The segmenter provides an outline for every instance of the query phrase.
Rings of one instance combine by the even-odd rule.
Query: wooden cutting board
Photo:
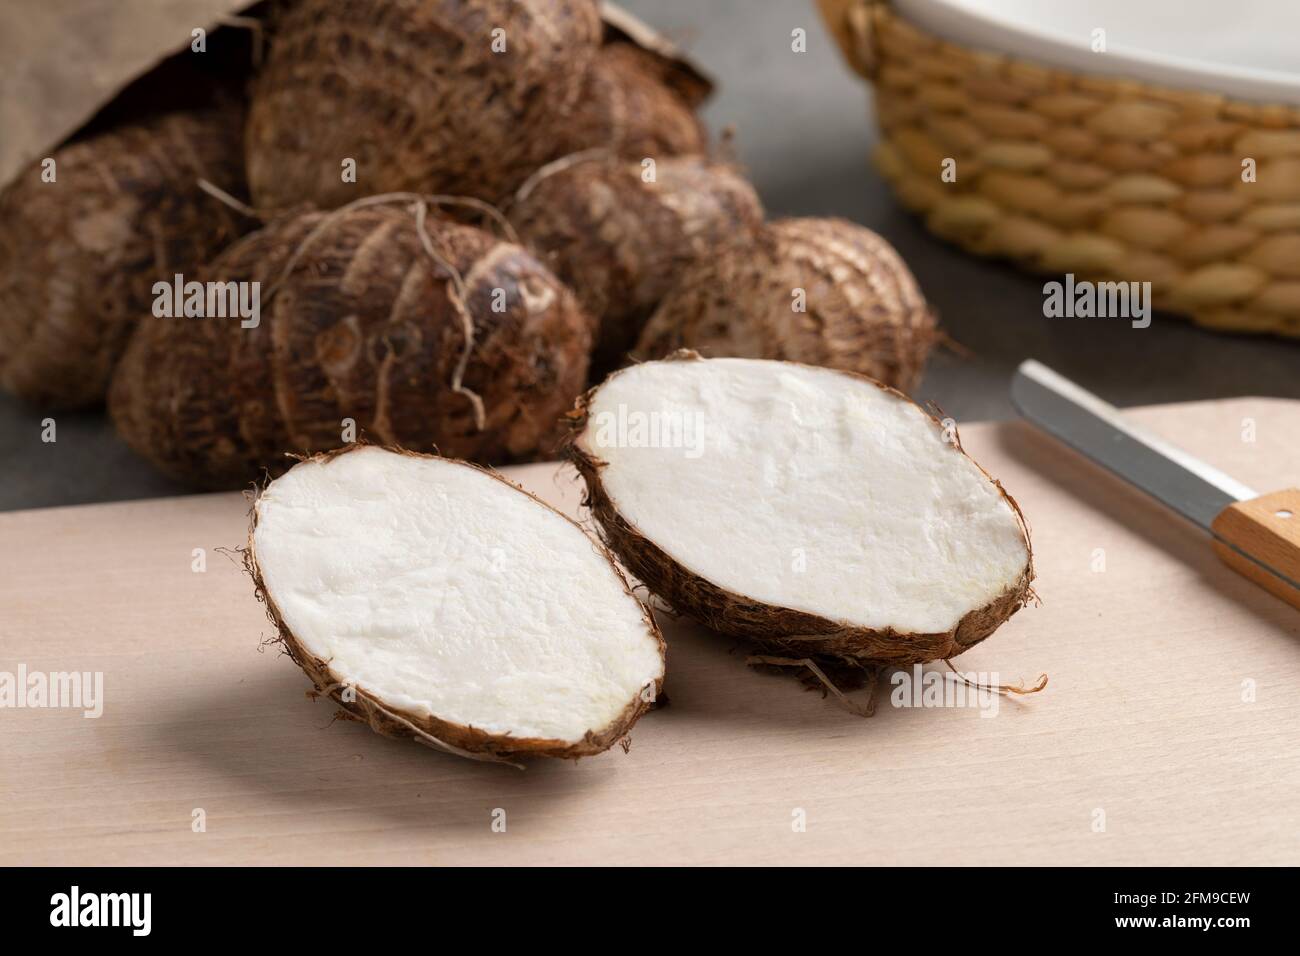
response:
[[[454,758],[332,718],[332,704],[308,699],[306,678],[266,640],[271,632],[244,573],[219,550],[244,545],[247,503],[238,495],[214,495],[0,514],[0,672],[89,671],[104,674],[103,715],[95,720],[70,709],[0,709],[0,864],[387,863],[1295,864],[1300,851],[1300,614],[1219,565],[1200,532],[1023,424],[964,427],[964,445],[1019,498],[1032,526],[1041,606],[1027,608],[957,663],[963,670],[998,672],[1005,681],[1050,674],[1048,689],[1032,698],[1004,701],[991,719],[976,708],[895,708],[882,688],[875,717],[857,718],[788,677],[753,671],[734,642],[661,615],[669,641],[668,706],[647,715],[632,732],[632,746],[579,762],[534,762],[524,771]],[[1136,409],[1133,418],[1262,491],[1300,485],[1300,402],[1242,399]],[[511,475],[553,502],[576,508],[577,480],[552,466],[532,466]],[[195,548],[206,550],[206,571],[193,571]]]

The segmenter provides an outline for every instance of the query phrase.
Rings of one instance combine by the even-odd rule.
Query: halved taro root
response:
[[[725,634],[746,638],[793,658],[816,657],[866,665],[904,665],[953,657],[985,638],[1028,600],[1033,572],[1027,527],[1014,500],[962,450],[955,434],[901,393],[853,373],[777,361],[704,358],[684,351],[669,360],[639,364],[617,372],[583,398],[570,418],[569,456],[581,473],[604,539],[631,572],[672,607]]]
[[[320,690],[380,734],[407,737],[463,756],[499,760],[523,756],[579,757],[602,752],[621,739],[661,691],[665,659],[664,641],[647,608],[634,595],[608,553],[571,520],[492,472],[459,461],[367,446],[355,446],[302,461],[263,490],[257,500],[246,562],[288,652]]]

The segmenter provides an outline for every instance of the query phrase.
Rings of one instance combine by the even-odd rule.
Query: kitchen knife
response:
[[[1124,419],[1117,409],[1035,360],[1020,364],[1011,384],[1011,401],[1026,419],[1153,497],[1210,533],[1216,554],[1230,567],[1293,606],[1300,608],[1300,488],[1261,494]]]

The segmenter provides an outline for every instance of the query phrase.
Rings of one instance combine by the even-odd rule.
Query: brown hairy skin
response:
[[[568,121],[557,130],[561,142],[552,152],[556,158],[594,147],[606,148],[617,157],[636,160],[705,153],[708,147],[707,133],[688,100],[669,84],[668,72],[672,67],[658,54],[630,42],[612,42],[599,49],[583,83],[583,91]]]
[[[644,182],[641,163],[600,158],[564,166],[533,179],[510,211],[510,218],[522,237],[573,290],[587,311],[598,318],[600,328],[592,361],[593,380],[623,363],[656,306],[695,261],[712,258],[718,245],[758,233],[764,216],[761,202],[750,185],[733,167],[694,156],[657,161],[654,182]]]
[[[656,680],[652,702],[638,695],[609,726],[589,733],[578,743],[542,738],[520,738],[489,733],[474,727],[452,723],[430,715],[414,713],[393,707],[359,687],[351,688],[353,700],[347,700],[343,682],[329,668],[329,664],[307,652],[286,624],[268,589],[257,561],[254,537],[259,514],[256,499],[250,512],[250,529],[244,557],[245,569],[253,579],[258,600],[265,605],[268,616],[286,653],[310,678],[318,692],[329,696],[348,714],[370,726],[376,732],[387,737],[410,738],[432,747],[477,760],[508,762],[515,757],[553,757],[575,759],[604,752],[626,736],[636,722],[662,696],[663,680]],[[626,591],[640,607],[647,625],[658,643],[661,657],[666,657],[666,643],[650,609],[637,598],[613,555],[573,520],[497,472],[466,462],[455,462],[474,468],[530,497],[541,506],[559,514],[585,534],[595,550],[608,560]],[[364,446],[359,442],[305,459],[322,463]],[[386,449],[414,457],[429,457],[396,446]]]
[[[253,224],[201,190],[196,181],[203,177],[229,193],[243,194],[241,109],[233,106],[169,114],[124,125],[72,143],[54,152],[56,182],[42,182],[39,160],[0,193],[0,363],[0,387],[33,404],[52,409],[86,407],[103,401],[113,368],[137,323],[151,312],[153,283],[188,274]]]
[[[495,200],[507,194],[554,153],[554,133],[577,103],[586,71],[599,45],[602,29],[595,0],[296,0],[275,24],[273,50],[253,86],[247,135],[249,184],[259,208],[285,209],[306,201],[327,209],[370,194],[400,191],[452,194]],[[347,157],[357,161],[357,183],[341,182],[341,163]],[[505,30],[506,52],[492,52],[494,29]]]
[[[343,440],[343,419],[354,419],[360,436],[487,462],[517,461],[550,454],[557,436],[556,420],[584,387],[593,324],[564,286],[530,254],[481,230],[429,216],[423,224],[441,264],[426,254],[411,207],[392,205],[298,215],[274,222],[231,247],[206,270],[205,280],[261,282],[261,324],[245,330],[237,318],[153,318],[142,323],[118,369],[110,394],[110,411],[121,437],[164,472],[201,488],[232,488],[288,468],[286,453],[307,453],[335,447]],[[470,396],[453,388],[466,345],[464,317],[457,309],[448,263],[461,274],[475,339],[461,385],[484,403],[481,429]],[[287,279],[282,277],[296,250],[299,257]],[[493,311],[499,288],[504,312]]]
[[[907,392],[916,386],[937,335],[935,317],[903,260],[885,240],[869,230],[840,219],[795,218],[770,222],[754,242],[737,242],[700,261],[686,273],[650,319],[635,349],[639,359],[658,359],[683,346],[708,356],[780,359],[856,372]],[[793,311],[795,288],[806,292],[806,312]]]
[[[604,42],[606,47],[622,44],[631,44],[654,57],[649,62],[653,63],[660,78],[691,110],[699,107],[713,94],[714,84],[711,78],[700,70],[696,63],[672,41],[621,7],[606,0],[601,9],[604,28]]]
[[[904,666],[955,657],[986,638],[1032,598],[1033,562],[1028,530],[1018,505],[997,481],[988,476],[1019,518],[1029,558],[1018,582],[987,605],[966,614],[951,631],[935,633],[907,633],[854,626],[805,612],[765,603],[720,588],[675,561],[622,516],[601,483],[600,473],[605,464],[582,443],[590,406],[598,387],[584,394],[568,417],[570,434],[563,449],[568,460],[574,464],[586,484],[585,503],[596,518],[603,540],[636,578],[676,610],[723,634],[746,639],[789,656],[830,659],[866,666]],[[859,374],[844,372],[846,376],[866,381],[910,402],[901,392]],[[684,350],[669,357],[675,361],[704,361],[698,354]],[[943,424],[926,410],[926,417],[942,432]],[[951,452],[968,457],[958,442]]]

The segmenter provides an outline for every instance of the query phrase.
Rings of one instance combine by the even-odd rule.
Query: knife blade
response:
[[[1024,417],[1208,531],[1217,515],[1232,503],[1258,497],[1254,490],[1123,418],[1118,409],[1037,361],[1029,360],[1021,364],[1012,380],[1011,400]]]
[[[1033,359],[1021,363],[1011,382],[1011,401],[1023,417],[1212,534],[1216,553],[1230,566],[1296,607],[1300,607],[1300,490],[1293,489],[1264,495],[1124,418],[1115,407]]]

